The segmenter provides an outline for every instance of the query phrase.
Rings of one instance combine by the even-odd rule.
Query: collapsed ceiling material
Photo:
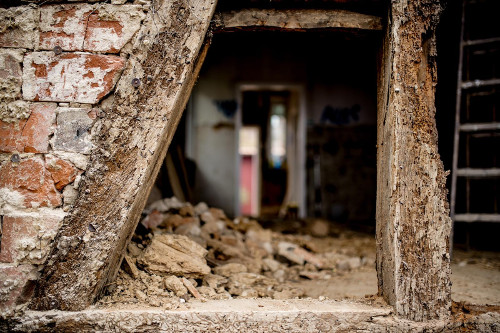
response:
[[[183,203],[173,197],[154,202],[145,210],[145,214],[129,245],[116,281],[107,287],[108,295],[101,300],[99,304],[146,304],[152,306],[160,306],[172,309],[193,298],[201,300],[262,297],[277,299],[287,299],[318,296],[306,286],[301,286],[301,281],[328,281],[351,271],[357,271],[373,267],[375,259],[374,240],[371,236],[336,230],[334,225],[322,220],[315,220],[307,226],[309,233],[315,235],[284,234],[263,228],[256,220],[242,217],[230,220],[221,209],[211,208],[202,202],[194,206],[189,203]],[[284,224],[293,222],[283,220]]]

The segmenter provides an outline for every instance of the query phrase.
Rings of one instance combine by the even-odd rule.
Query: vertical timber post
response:
[[[151,7],[134,43],[133,50],[116,88],[112,110],[103,117],[97,125],[91,160],[79,189],[80,193],[72,211],[65,218],[61,229],[56,237],[48,260],[37,283],[30,307],[34,309],[82,310],[92,304],[115,277],[127,243],[132,236],[149,193],[191,92],[207,50],[207,44],[203,45],[216,4],[216,0],[160,0],[151,2]]]
[[[436,53],[436,38],[435,33],[441,9],[440,0],[393,0],[390,5],[379,70],[378,95],[377,184],[377,268],[379,293],[394,307],[397,314],[404,318],[417,321],[445,318],[450,314],[451,298],[449,240],[451,224],[447,199],[446,176],[438,152],[435,119],[435,89],[437,82]]]

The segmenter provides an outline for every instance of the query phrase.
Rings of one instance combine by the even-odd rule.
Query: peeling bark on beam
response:
[[[451,227],[447,198],[446,175],[437,149],[437,132],[435,120],[435,88],[437,81],[435,30],[437,26],[441,9],[439,0],[394,0],[391,4],[390,17],[383,48],[382,63],[379,73],[378,97],[377,216],[377,268],[379,292],[394,307],[398,315],[411,320],[421,321],[449,317],[451,305],[450,260],[448,244]]]
[[[91,305],[115,276],[122,258],[126,244],[132,236],[149,193],[166,153],[202,63],[207,47],[201,49],[216,4],[216,0],[191,0],[175,1],[165,0],[154,2],[155,10],[151,10],[139,34],[126,68],[119,82],[114,98],[112,112],[105,115],[97,126],[97,137],[89,166],[80,188],[80,194],[73,211],[65,218],[62,228],[56,237],[49,259],[37,283],[31,307],[37,309],[81,310]],[[131,82],[136,79],[140,80],[140,87],[134,88]]]
[[[220,31],[241,30],[251,30],[256,28],[288,30],[327,29],[349,29],[372,30],[382,30],[382,21],[380,17],[362,14],[343,10],[311,9],[289,9],[285,10],[267,9],[244,9],[237,11],[223,12],[216,15],[216,30]]]

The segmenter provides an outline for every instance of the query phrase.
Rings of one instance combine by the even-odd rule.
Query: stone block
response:
[[[2,193],[3,201],[8,201],[0,204],[8,204],[14,206],[33,208],[40,207],[56,207],[62,204],[61,194],[56,190],[51,174],[45,167],[43,159],[39,157],[33,157],[16,162],[6,161],[0,168],[0,190]]]
[[[24,59],[23,84],[23,99],[33,101],[46,101],[69,102],[96,104],[112,90],[123,68],[125,61],[122,57],[107,55],[100,55],[85,53],[64,53],[56,56],[53,52],[34,52],[26,55]]]
[[[18,305],[28,301],[33,291],[33,283],[37,278],[36,269],[31,265],[2,265],[0,268],[0,281],[3,281],[0,285],[0,313],[5,313],[11,311]]]
[[[50,244],[57,232],[63,217],[60,215],[48,216],[4,216],[2,223],[2,239],[0,251],[0,262],[11,263],[21,263],[42,264],[50,249]]]
[[[145,16],[141,6],[133,5],[123,5],[119,6],[107,4],[94,5],[82,4],[51,5],[42,7],[40,19],[40,35],[39,48],[45,50],[52,50],[55,46],[59,46],[65,51],[81,51],[119,53],[121,49],[139,29],[141,22]]]
[[[93,124],[93,121],[88,114],[92,109],[80,108],[58,108],[57,125],[52,143],[53,149],[62,151],[82,153],[86,154],[90,153],[92,146],[90,139],[90,130]]]
[[[29,118],[26,120],[24,119],[17,122],[5,122],[0,120],[0,152],[19,152],[42,153],[48,152],[48,147],[49,137],[53,132],[53,127],[55,120],[55,116],[56,104],[36,103],[31,105],[30,110],[31,110]]]
[[[0,22],[2,22],[0,29],[0,47],[8,47],[33,49],[38,37],[39,10],[30,6],[18,6],[20,7],[0,8]]]
[[[11,113],[15,109],[11,103],[21,98],[22,76],[22,70],[21,63],[22,65],[24,55],[22,50],[14,49],[0,49],[0,119],[5,120],[12,117]]]

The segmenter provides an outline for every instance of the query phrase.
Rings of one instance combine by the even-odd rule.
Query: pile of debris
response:
[[[145,215],[129,245],[116,281],[108,287],[108,294],[100,301],[100,305],[119,304],[148,304],[155,307],[174,308],[192,298],[203,300],[210,299],[251,298],[262,297],[278,299],[298,298],[308,296],[297,284],[301,279],[328,280],[335,276],[374,263],[373,252],[363,253],[363,243],[355,253],[347,253],[339,247],[340,239],[329,237],[318,238],[307,235],[286,235],[263,228],[257,221],[243,217],[230,220],[221,209],[210,208],[203,202],[193,206],[189,203],[182,203],[174,197],[156,201],[145,210]],[[325,231],[326,221],[319,221],[314,228]]]

